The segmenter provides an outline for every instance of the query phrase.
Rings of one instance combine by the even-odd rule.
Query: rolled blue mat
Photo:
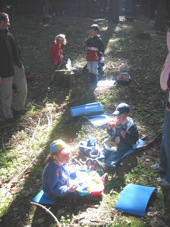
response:
[[[156,188],[138,185],[132,184],[128,184],[121,193],[121,194],[119,198],[115,207],[117,210],[132,214],[140,216],[144,216],[146,209],[148,203],[151,196],[153,192],[157,190]]]
[[[71,116],[75,117],[76,116],[87,114],[101,112],[103,111],[103,109],[100,102],[95,102],[97,103],[90,103],[83,105],[72,107],[70,109]]]

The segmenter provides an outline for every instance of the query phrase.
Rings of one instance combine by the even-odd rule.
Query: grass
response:
[[[1,187],[1,220],[7,225],[10,219],[16,225],[20,222],[34,226],[39,226],[38,220],[44,217],[43,211],[39,212],[29,204],[31,200],[41,187],[41,176],[44,165],[43,161],[48,153],[50,142],[57,138],[62,138],[73,146],[85,139],[90,135],[98,140],[99,146],[107,138],[106,127],[96,128],[86,124],[82,125],[77,123],[77,120],[71,118],[69,111],[70,106],[75,104],[82,104],[92,101],[97,101],[101,102],[104,109],[109,116],[114,111],[117,104],[121,102],[126,102],[130,104],[132,112],[132,116],[138,127],[141,137],[147,136],[151,139],[160,128],[156,127],[154,123],[160,121],[163,117],[164,101],[164,94],[161,92],[159,84],[159,76],[167,51],[165,40],[166,34],[157,34],[152,30],[153,22],[137,21],[132,23],[124,21],[120,21],[118,25],[112,24],[108,24],[107,20],[95,20],[79,18],[71,18],[67,17],[59,18],[54,17],[52,23],[48,25],[41,24],[41,17],[33,15],[32,17],[24,16],[26,17],[11,18],[11,31],[16,37],[21,48],[24,64],[28,68],[36,74],[35,79],[28,84],[29,89],[27,102],[28,110],[25,116],[18,120],[11,135],[6,139],[0,152],[0,172],[1,182],[6,185],[27,166],[33,161],[33,163],[23,177],[23,181],[19,181],[13,186],[16,192],[12,195],[12,188]],[[49,48],[57,33],[65,33],[67,36],[67,45],[62,48],[64,53],[64,59],[71,58],[73,66],[85,66],[85,53],[83,49],[84,44],[89,34],[89,26],[93,23],[99,23],[101,28],[101,34],[106,46],[106,62],[107,68],[105,74],[105,78],[111,78],[115,79],[120,72],[125,71],[131,75],[132,79],[131,83],[127,86],[118,86],[116,85],[105,90],[99,90],[91,96],[88,89],[85,84],[85,77],[83,83],[75,85],[72,90],[57,88],[53,85],[49,85],[53,70],[49,57]],[[145,216],[143,220],[136,217],[127,216],[122,213],[115,210],[114,208],[122,190],[129,183],[139,184],[153,187],[157,186],[155,174],[150,169],[151,161],[145,163],[145,156],[138,153],[135,158],[131,157],[135,164],[131,167],[125,163],[125,167],[120,167],[117,172],[109,174],[109,184],[106,186],[103,198],[98,209],[91,210],[95,220],[97,212],[99,218],[107,220],[107,226],[133,226],[146,227],[151,221]],[[59,217],[62,226],[69,226],[70,221],[77,215],[84,212],[80,208],[79,212],[73,210]],[[164,192],[159,188],[154,206],[157,209],[164,204]],[[53,226],[56,224],[51,221],[47,214],[43,225]],[[142,39],[138,35],[144,32],[150,34],[150,39]],[[19,209],[20,206],[25,208],[25,214]],[[73,156],[76,158],[78,154],[77,148]],[[16,213],[16,219],[12,214],[14,210]],[[57,217],[57,213],[54,209],[53,211]],[[113,191],[111,196],[110,194],[111,188]],[[145,151],[148,157],[149,152]]]

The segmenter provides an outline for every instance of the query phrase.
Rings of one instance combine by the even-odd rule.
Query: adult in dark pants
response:
[[[27,84],[25,74],[24,66],[23,66],[18,47],[13,35],[8,31],[8,27],[10,24],[9,18],[8,14],[4,13],[5,12],[0,12],[0,84],[1,98],[3,113],[6,120],[9,121],[13,120],[13,114],[18,114],[22,113],[25,104],[27,93]],[[17,88],[16,94],[14,102],[12,107],[12,104],[13,93],[12,86],[12,82],[14,81],[17,87]]]

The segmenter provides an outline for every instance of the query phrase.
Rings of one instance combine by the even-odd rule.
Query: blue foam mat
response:
[[[122,159],[128,155],[134,152],[138,149],[142,147],[143,147],[143,146],[145,143],[146,142],[141,139],[140,139],[136,142],[137,143],[131,146],[133,147],[129,149],[123,156],[118,159],[117,160],[115,163],[116,166],[120,161]],[[109,138],[104,141],[104,142],[109,141]]]
[[[138,185],[132,184],[128,184],[124,189],[121,194],[119,198],[115,207],[117,210],[132,214],[140,216],[144,216],[146,209],[148,203],[151,196],[153,192],[157,190],[156,188]]]
[[[103,110],[102,106],[100,102],[96,102],[94,103],[90,103],[83,105],[72,107],[70,109],[71,116],[73,116],[73,117],[85,114],[88,114],[98,112],[102,112]]]
[[[98,115],[92,116],[91,116],[88,118],[92,125],[93,124],[95,126],[102,126],[108,123],[109,121],[110,123],[113,119],[108,116],[104,114],[99,115],[97,116]]]
[[[132,153],[137,149],[141,148],[145,143],[142,139],[140,139],[136,142],[137,143],[133,145],[132,148],[127,151],[121,158],[121,159]]]
[[[53,201],[49,199],[48,199],[43,190],[41,190],[33,199],[32,201],[38,203],[43,204],[47,204],[51,205],[54,204],[54,201]]]

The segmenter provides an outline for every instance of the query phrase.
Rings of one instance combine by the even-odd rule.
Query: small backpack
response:
[[[122,84],[128,84],[129,83],[131,79],[130,75],[126,72],[124,72],[120,74],[117,76],[117,83]]]

